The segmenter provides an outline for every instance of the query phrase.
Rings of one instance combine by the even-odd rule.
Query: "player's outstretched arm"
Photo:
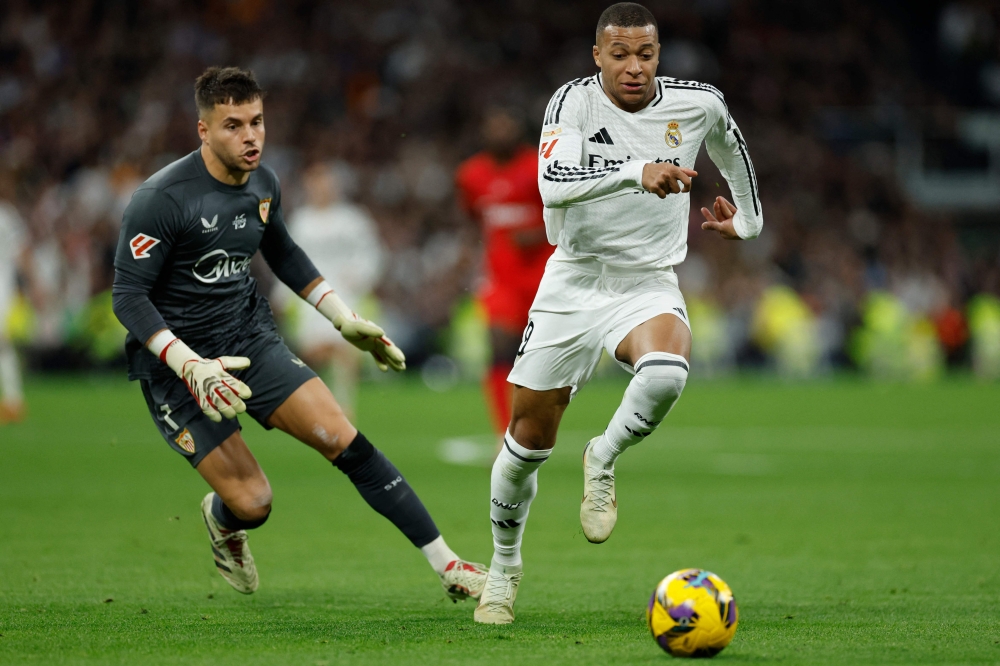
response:
[[[379,369],[384,372],[391,368],[395,371],[405,370],[405,354],[385,334],[384,330],[372,322],[360,317],[346,304],[326,281],[320,278],[299,293],[303,297],[331,322],[346,340],[361,350],[372,354]]]
[[[716,118],[711,130],[706,137],[707,152],[728,183],[735,200],[735,206],[719,197],[713,206],[716,220],[721,223],[728,219],[733,232],[739,239],[752,239],[759,235],[763,226],[763,214],[755,174],[746,143],[740,131],[722,101],[710,95]],[[703,226],[718,231],[728,238],[721,230]],[[706,215],[706,224],[711,221]],[[729,206],[721,205],[720,200]]]
[[[230,374],[228,370],[243,370],[250,366],[250,358],[225,356],[214,359],[205,359],[193,351],[170,331],[165,328],[147,341],[146,347],[156,355],[182,379],[204,413],[214,422],[221,422],[223,416],[230,419],[246,410],[244,400],[251,397],[252,393],[248,386]]]
[[[280,280],[312,305],[332,323],[350,343],[362,350],[372,354],[380,370],[386,371],[390,368],[397,371],[405,370],[405,354],[387,338],[382,328],[356,315],[343,301],[323,278],[310,259],[291,237],[285,224],[281,207],[279,190],[273,204],[260,246],[261,252],[271,269]]]

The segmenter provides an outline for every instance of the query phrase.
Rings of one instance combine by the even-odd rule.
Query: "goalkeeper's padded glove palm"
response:
[[[330,290],[318,298],[316,305],[317,310],[329,319],[346,340],[361,350],[372,354],[379,369],[384,372],[388,370],[401,371],[405,369],[405,355],[385,334],[382,328],[368,320],[358,317],[334,291]]]
[[[229,420],[246,411],[244,400],[251,397],[252,393],[248,386],[230,374],[227,370],[242,370],[248,368],[252,362],[248,358],[224,356],[216,359],[205,359],[194,352],[179,339],[174,339],[159,355],[177,374],[183,381],[205,415],[214,422],[221,422],[223,416]]]

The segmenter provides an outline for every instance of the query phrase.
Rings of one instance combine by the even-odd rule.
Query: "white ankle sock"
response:
[[[442,535],[437,538],[420,549],[425,556],[432,567],[439,575],[443,574],[448,564],[453,561],[459,559],[446,543]]]
[[[490,512],[495,552],[493,561],[505,566],[516,566],[521,564],[520,545],[531,502],[537,493],[537,470],[550,454],[552,449],[530,450],[518,445],[508,431],[505,436],[503,446],[493,466],[491,478],[491,503]]]
[[[19,403],[23,400],[19,362],[13,346],[5,340],[0,339],[0,399],[9,403]]]
[[[641,357],[635,365],[635,375],[627,387],[621,403],[604,434],[593,446],[591,452],[596,461],[604,464],[605,469],[613,469],[615,460],[627,448],[639,442],[652,433],[665,417],[679,398],[685,385],[689,369],[687,361],[681,356],[664,352],[651,352]]]

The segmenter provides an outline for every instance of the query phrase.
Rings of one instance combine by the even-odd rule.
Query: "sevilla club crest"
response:
[[[195,453],[195,443],[193,437],[188,429],[186,427],[175,440],[179,447],[191,454]]]
[[[669,148],[678,148],[682,143],[683,139],[679,127],[679,123],[676,121],[672,121],[668,123],[668,127],[664,139]]]
[[[259,211],[260,217],[263,223],[266,224],[268,220],[270,206],[271,204],[271,198],[266,198],[259,201]]]

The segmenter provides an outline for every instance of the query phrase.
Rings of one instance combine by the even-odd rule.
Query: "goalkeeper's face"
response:
[[[594,61],[601,70],[604,90],[616,105],[627,111],[638,111],[652,99],[660,49],[656,27],[652,25],[626,28],[610,25],[597,35],[597,43],[593,48]]]
[[[241,104],[217,104],[200,118],[198,124],[199,135],[203,142],[229,172],[249,172],[258,168],[264,144],[265,134],[262,102],[260,98]]]

